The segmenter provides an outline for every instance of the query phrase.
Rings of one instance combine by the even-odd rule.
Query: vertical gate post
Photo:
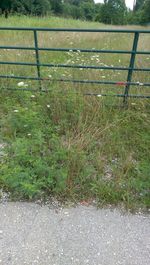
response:
[[[37,69],[37,73],[39,81],[39,89],[42,90],[41,79],[40,81],[41,78],[40,65],[39,66],[40,62],[39,55],[38,42],[37,31],[36,30],[32,31],[34,32],[34,38],[35,52],[36,59]]]
[[[130,82],[132,81],[132,76],[133,74],[135,61],[136,55],[138,44],[139,36],[139,32],[135,32],[134,37],[133,43],[132,52],[130,60],[129,68],[131,69],[128,70],[127,83],[127,84],[125,88],[124,97],[124,103],[127,103],[130,86]]]

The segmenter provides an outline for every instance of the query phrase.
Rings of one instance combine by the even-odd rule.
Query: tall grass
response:
[[[1,156],[1,167],[0,184],[2,189],[11,191],[11,198],[31,199],[55,196],[65,199],[71,199],[75,201],[97,199],[100,204],[123,204],[129,208],[140,207],[149,207],[149,190],[150,164],[149,154],[150,140],[149,131],[150,125],[149,112],[149,100],[130,100],[128,109],[122,109],[120,99],[109,98],[82,96],[82,92],[107,92],[111,94],[123,93],[124,87],[107,86],[77,85],[51,82],[43,83],[43,87],[47,87],[51,91],[46,94],[5,90],[6,87],[18,88],[18,81],[4,80],[0,79],[1,92],[0,97],[1,106],[0,110],[1,120],[1,148],[5,146]],[[87,33],[83,34],[77,33],[39,33],[39,47],[54,47],[116,49],[131,49],[133,38],[131,34],[126,35],[120,34],[116,35],[112,34]],[[74,53],[46,52],[40,52],[40,62],[57,63],[73,63],[122,66],[128,66],[130,57],[123,55],[102,55]],[[42,68],[42,77],[65,78],[126,81],[127,73],[123,71],[95,71],[84,70],[82,68],[78,70],[69,70]],[[70,27],[99,28],[105,26],[100,24],[54,18],[42,18],[12,17],[8,20],[0,19],[1,26]],[[22,45],[33,46],[33,33],[26,34],[10,31],[9,33],[1,32],[0,45]],[[34,52],[4,50],[0,52],[0,61],[36,61]],[[37,76],[36,68],[32,67],[0,66],[1,74],[28,75]],[[146,56],[138,56],[136,66],[149,67],[150,58]],[[142,36],[139,45],[139,50],[149,50],[149,37]],[[149,82],[149,75],[140,73],[133,75],[133,81]],[[148,94],[148,89],[137,86],[131,92]],[[25,81],[28,88],[38,88],[38,82]]]

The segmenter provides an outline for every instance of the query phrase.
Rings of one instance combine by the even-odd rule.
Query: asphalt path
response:
[[[36,264],[41,265],[150,265],[150,219],[148,215],[139,214],[133,215],[128,213],[124,214],[117,209],[97,209],[92,206],[87,207],[83,206],[78,206],[74,208],[51,208],[32,203],[15,203],[8,202],[0,204],[0,265],[32,265]]]

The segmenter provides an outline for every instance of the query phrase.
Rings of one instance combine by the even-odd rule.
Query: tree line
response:
[[[143,24],[150,23],[150,0],[136,0],[134,6],[133,10],[131,10],[126,7],[125,0],[104,0],[103,4],[98,3],[97,5],[93,0],[0,0],[0,7],[1,13],[5,15],[6,19],[10,13],[14,13],[26,15],[33,15],[38,16],[53,15],[62,16],[68,18],[80,19],[84,20],[95,21],[101,22],[107,24],[123,25],[124,24]]]

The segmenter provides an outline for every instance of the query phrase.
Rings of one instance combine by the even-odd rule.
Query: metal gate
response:
[[[150,82],[133,82],[132,77],[134,72],[147,72],[149,75],[150,68],[139,68],[135,67],[135,60],[137,55],[150,55],[150,51],[142,51],[138,50],[138,46],[139,38],[140,34],[150,34],[150,30],[140,30],[106,29],[82,29],[60,28],[36,28],[4,27],[0,27],[0,31],[22,31],[25,35],[28,32],[33,32],[34,47],[20,46],[0,46],[1,50],[9,49],[10,50],[20,50],[35,51],[35,62],[26,62],[16,61],[18,62],[10,61],[0,61],[0,65],[10,65],[31,66],[36,67],[37,71],[37,75],[33,77],[34,76],[28,76],[4,75],[0,74],[0,79],[7,79],[30,80],[37,80],[39,85],[38,91],[46,91],[42,87],[42,81],[70,82],[84,84],[109,85],[124,86],[124,93],[110,95],[113,96],[122,97],[126,102],[128,97],[141,98],[150,98],[150,95],[144,95],[144,93],[139,95],[130,93],[132,86],[139,86],[146,87],[150,86]],[[117,33],[128,34],[133,34],[133,45],[131,50],[114,50],[94,49],[72,48],[63,48],[39,47],[38,32],[70,32],[91,33],[112,33],[119,34]],[[40,51],[63,52],[69,52],[70,50],[73,52],[89,53],[106,54],[126,54],[130,55],[129,67],[115,66],[90,65],[72,64],[64,64],[46,63],[42,63],[40,59]],[[127,79],[122,81],[102,80],[82,80],[66,78],[57,78],[53,79],[49,78],[41,78],[41,67],[57,68],[92,69],[102,70],[125,71],[127,72]],[[94,95],[96,96],[100,94],[94,93],[85,93],[88,95]],[[110,96],[106,93],[102,93],[101,96]],[[20,90],[28,90],[28,88],[17,88]],[[12,43],[14,41],[12,38]]]

